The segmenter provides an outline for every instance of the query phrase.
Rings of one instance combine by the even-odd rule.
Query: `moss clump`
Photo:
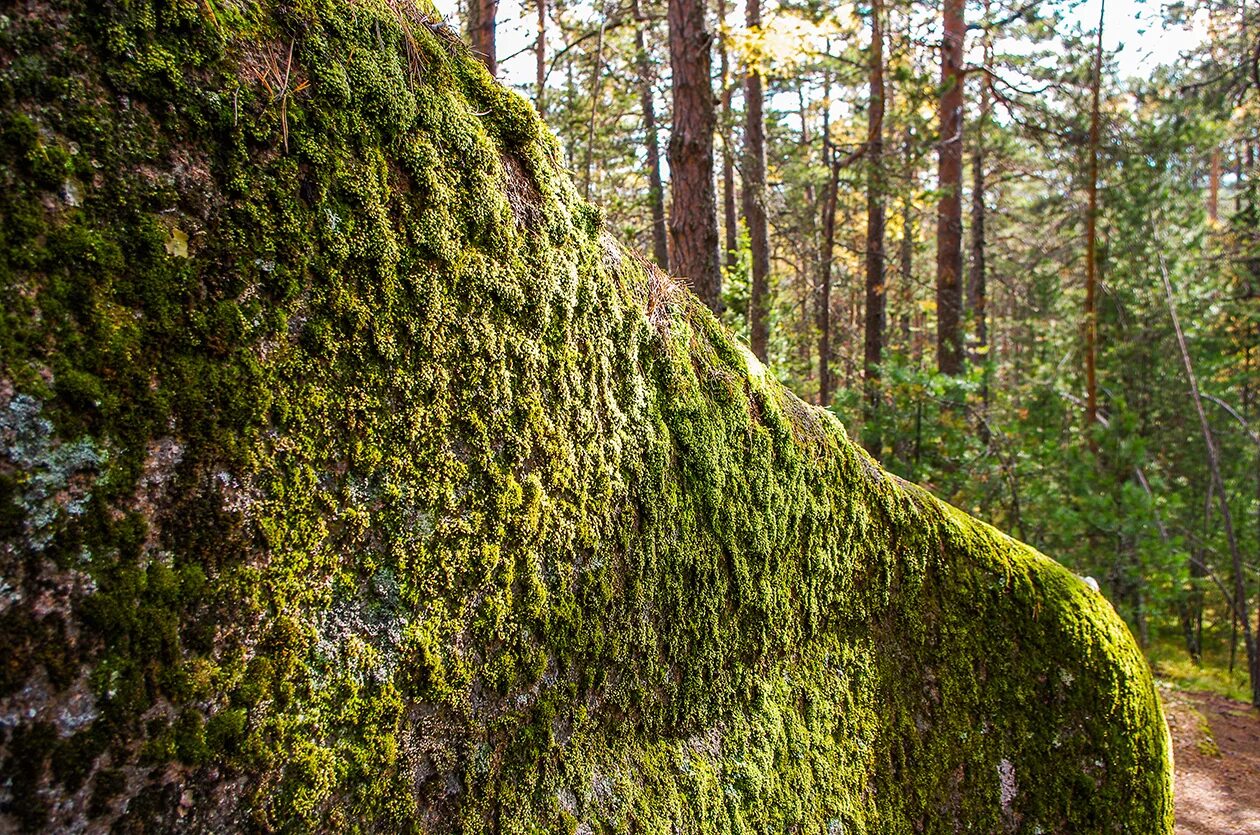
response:
[[[51,0],[0,17],[0,434],[0,622],[0,820],[6,828],[223,831],[227,829],[552,832],[1167,832],[1171,826],[1168,740],[1149,672],[1108,604],[1059,566],[878,470],[832,418],[791,397],[686,293],[654,277],[610,240],[556,163],[557,145],[524,101],[495,84],[427,7],[409,0],[213,3],[168,0],[92,3]]]

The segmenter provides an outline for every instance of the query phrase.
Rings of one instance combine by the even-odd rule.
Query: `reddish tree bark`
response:
[[[668,151],[672,196],[670,216],[671,259],[674,272],[685,278],[702,301],[716,312],[721,308],[721,281],[714,181],[713,147],[715,124],[715,108],[710,78],[712,34],[706,28],[704,0],[669,0],[668,15],[671,64],[673,75],[673,125]]]
[[[940,142],[938,152],[938,186],[940,194],[938,206],[936,298],[937,314],[937,363],[940,373],[960,375],[963,367],[961,328],[962,286],[962,207],[963,59],[965,28],[964,0],[943,0],[943,38],[941,52]]]
[[[883,128],[885,101],[882,15],[882,0],[871,0],[871,39],[869,61],[868,135],[865,150],[867,166],[867,223],[865,267],[864,376],[865,400],[863,442],[872,455],[879,456],[882,446],[878,433],[871,429],[880,400],[879,383],[886,315],[884,238],[885,234],[885,204],[883,166]]]
[[[498,0],[469,0],[469,37],[473,51],[482,61],[492,75],[497,75],[497,64],[495,40],[496,19]]]

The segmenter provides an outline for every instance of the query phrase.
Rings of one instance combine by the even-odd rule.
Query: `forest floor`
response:
[[[1260,713],[1246,704],[1214,693],[1192,692],[1161,686],[1161,692],[1173,741],[1175,762],[1176,835],[1260,835]]]

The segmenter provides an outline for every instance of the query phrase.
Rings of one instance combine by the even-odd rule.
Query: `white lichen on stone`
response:
[[[1014,764],[1009,760],[1003,757],[998,764],[998,771],[1000,798],[1000,806],[1004,822],[1009,830],[1017,820],[1013,804],[1018,793],[1018,787]]]
[[[42,415],[43,407],[38,400],[26,394],[17,394],[0,407],[0,442],[6,459],[23,477],[17,482],[19,495],[16,500],[23,513],[26,544],[37,553],[45,549],[55,533],[58,520],[66,516],[75,517],[84,513],[91,498],[90,486],[105,460],[103,452],[87,437],[63,443],[55,439],[52,421]]]

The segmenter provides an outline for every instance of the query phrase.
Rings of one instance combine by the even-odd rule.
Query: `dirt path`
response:
[[[1260,835],[1260,713],[1243,703],[1207,693],[1191,693],[1161,688],[1174,745],[1175,761],[1176,832],[1180,835]]]

